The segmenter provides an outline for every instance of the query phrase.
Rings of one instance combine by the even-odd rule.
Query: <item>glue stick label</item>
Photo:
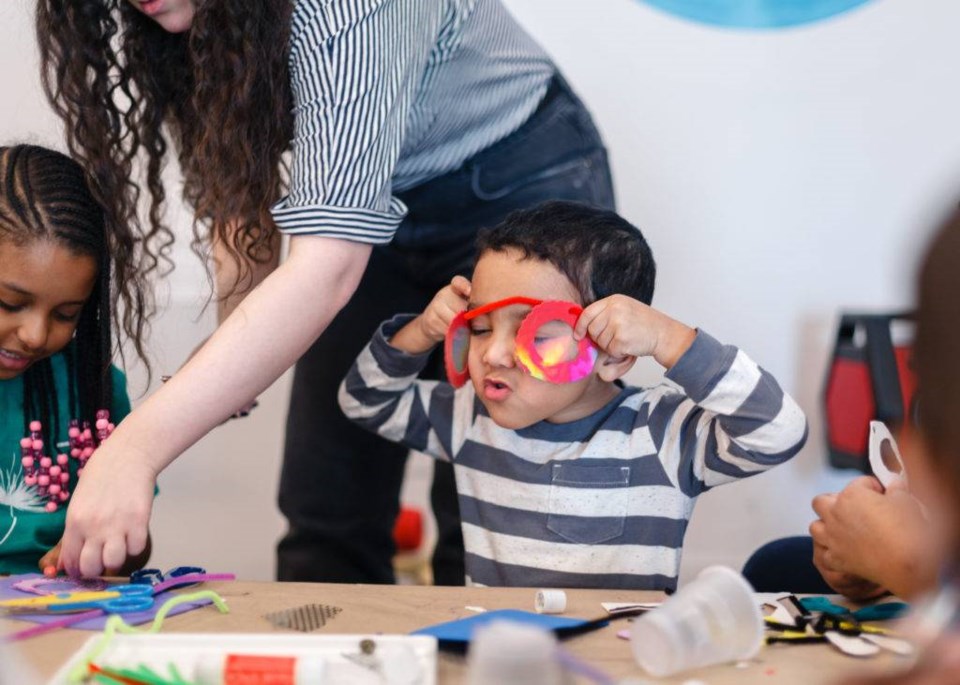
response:
[[[257,656],[237,655],[228,655],[224,662],[223,685],[296,685],[296,658],[290,657]]]

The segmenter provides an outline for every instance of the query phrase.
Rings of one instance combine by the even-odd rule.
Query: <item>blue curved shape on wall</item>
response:
[[[769,29],[793,26],[814,22],[842,13],[864,4],[870,0],[640,0],[645,3],[679,17],[705,24],[724,27],[754,29]]]

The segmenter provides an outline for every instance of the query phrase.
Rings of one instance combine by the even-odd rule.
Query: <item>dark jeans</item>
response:
[[[511,211],[552,199],[568,199],[613,209],[614,200],[606,152],[587,111],[558,75],[538,109],[519,130],[470,159],[459,169],[398,195],[410,210],[391,244],[375,248],[357,293],[295,367],[278,504],[290,525],[278,548],[278,579],[284,581],[391,583],[394,579],[391,561],[394,551],[392,528],[397,512],[407,449],[358,428],[343,416],[336,401],[337,388],[351,364],[381,322],[399,312],[421,312],[437,291],[458,274],[471,275],[474,259],[474,241],[478,229],[498,223]],[[447,585],[464,584],[463,546],[452,466],[437,462],[431,496],[440,534],[433,561],[435,583]],[[429,365],[435,379],[442,373],[442,361],[437,354],[436,363]]]

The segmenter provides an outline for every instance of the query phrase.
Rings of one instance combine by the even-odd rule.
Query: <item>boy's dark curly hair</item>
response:
[[[651,250],[640,230],[612,211],[570,201],[549,201],[531,209],[512,212],[503,222],[480,233],[477,240],[477,259],[486,251],[503,251],[510,248],[517,249],[527,258],[535,258],[548,262],[569,278],[579,292],[583,307],[613,294],[624,294],[647,304],[651,304],[654,288],[656,267]]]
[[[161,175],[168,148],[163,127],[168,124],[185,178],[184,195],[195,209],[193,249],[205,259],[210,230],[226,247],[239,266],[243,254],[260,263],[270,258],[276,230],[268,209],[281,194],[281,155],[288,147],[292,130],[292,99],[289,82],[288,48],[292,2],[288,0],[208,0],[198,2],[190,31],[182,34],[168,33],[125,0],[37,0],[37,31],[41,54],[43,84],[50,102],[65,122],[68,148],[92,178],[92,190],[106,210],[116,268],[124,279],[138,281],[154,271],[173,267],[168,255],[175,237],[162,219],[165,196]],[[124,326],[135,329],[154,310],[152,301],[124,301]],[[138,211],[142,184],[150,193],[146,223],[139,220]]]

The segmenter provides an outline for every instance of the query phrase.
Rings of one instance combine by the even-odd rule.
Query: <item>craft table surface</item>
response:
[[[275,632],[279,630],[262,617],[266,614],[311,603],[337,606],[343,610],[313,634],[372,633],[407,633],[427,625],[475,615],[468,607],[533,610],[535,588],[481,588],[254,582],[223,582],[206,584],[225,598],[231,613],[222,616],[212,605],[167,620],[162,632]],[[887,672],[903,666],[904,661],[887,653],[868,660],[857,660],[843,655],[824,644],[766,646],[747,667],[724,665],[691,671],[672,678],[656,679],[646,676],[633,659],[628,642],[615,636],[630,623],[620,619],[601,629],[564,641],[565,648],[617,679],[633,678],[634,683],[683,683],[694,678],[706,685],[782,684],[813,685],[836,682],[842,675],[862,671]],[[25,661],[42,679],[48,679],[93,632],[66,629],[14,644]],[[661,593],[617,590],[567,590],[567,617],[592,618],[605,614],[600,602],[650,602],[664,599]],[[437,681],[442,685],[466,682],[465,658],[440,652]],[[29,624],[0,617],[0,634],[12,632]]]

